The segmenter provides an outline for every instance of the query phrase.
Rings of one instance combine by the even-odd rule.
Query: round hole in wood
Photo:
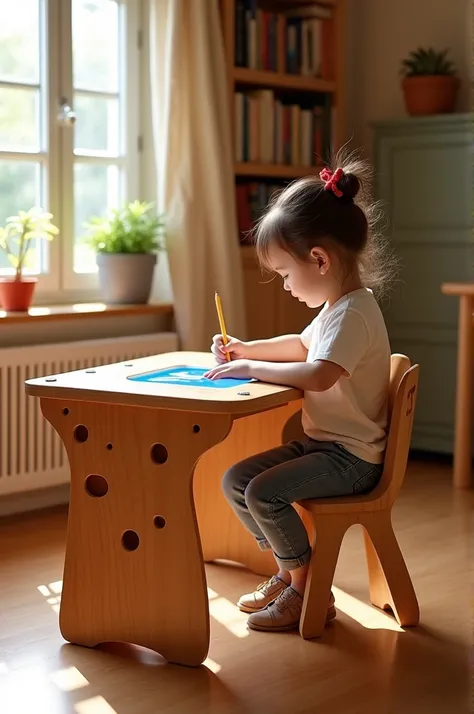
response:
[[[81,443],[85,443],[88,439],[88,430],[86,426],[81,424],[75,427],[74,432],[74,437],[77,442]]]
[[[162,465],[167,461],[168,457],[168,452],[166,448],[163,444],[159,443],[155,443],[151,448],[151,458],[154,463]]]
[[[107,443],[106,447],[109,451],[113,449],[113,444],[111,443]]]
[[[68,413],[70,413],[68,408],[63,408],[62,413],[66,416],[70,414]]]
[[[162,529],[164,528],[166,524],[166,520],[161,516],[155,516],[154,519],[154,524],[157,529]]]
[[[136,550],[139,546],[140,540],[138,534],[133,530],[128,530],[123,533],[122,538],[122,544],[125,550],[132,551]]]
[[[199,433],[201,428],[200,425],[196,424],[194,424],[192,428],[193,432],[197,434],[198,433]]]
[[[108,484],[107,480],[103,477],[99,475],[95,474],[90,474],[87,478],[85,482],[85,487],[88,494],[94,497],[100,498],[106,495],[108,491]]]

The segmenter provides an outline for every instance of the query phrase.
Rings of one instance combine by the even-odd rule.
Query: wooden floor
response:
[[[334,584],[338,617],[320,640],[305,642],[296,634],[267,634],[247,631],[246,618],[233,605],[240,594],[254,588],[260,579],[238,567],[214,565],[207,567],[212,623],[210,658],[202,668],[192,669],[167,665],[154,653],[123,645],[91,650],[66,644],[58,631],[57,614],[61,585],[66,519],[64,511],[35,514],[0,523],[0,714],[268,714],[463,714],[471,711],[469,662],[471,658],[472,616],[469,569],[472,493],[452,491],[448,466],[412,462],[394,517],[394,525],[417,591],[421,609],[421,626],[402,632],[391,617],[369,606],[361,533],[353,528],[345,539]]]

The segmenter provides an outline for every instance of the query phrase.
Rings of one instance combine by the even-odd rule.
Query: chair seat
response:
[[[302,500],[297,503],[300,507],[313,514],[357,513],[362,512],[373,512],[387,509],[389,507],[382,491],[382,494],[377,486],[372,493],[356,496],[310,499]]]

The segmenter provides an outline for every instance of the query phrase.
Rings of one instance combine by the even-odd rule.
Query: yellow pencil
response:
[[[221,300],[219,295],[217,291],[215,291],[215,302],[219,321],[220,329],[223,339],[223,344],[227,346],[228,340],[224,317]],[[229,353],[227,351],[226,356],[226,360],[229,361],[231,360]]]

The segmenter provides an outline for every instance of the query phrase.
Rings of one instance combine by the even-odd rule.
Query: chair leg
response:
[[[386,512],[374,514],[371,519],[364,519],[364,536],[369,577],[371,602],[376,606],[385,610],[391,608],[400,626],[416,626],[419,621],[419,608],[412,582],[391,523],[390,513]]]
[[[323,633],[326,622],[330,593],[339,552],[342,541],[347,525],[342,526],[337,516],[318,516],[314,523],[315,529],[315,537],[313,545],[311,561],[306,585],[300,625],[300,635],[305,639],[320,637]]]

